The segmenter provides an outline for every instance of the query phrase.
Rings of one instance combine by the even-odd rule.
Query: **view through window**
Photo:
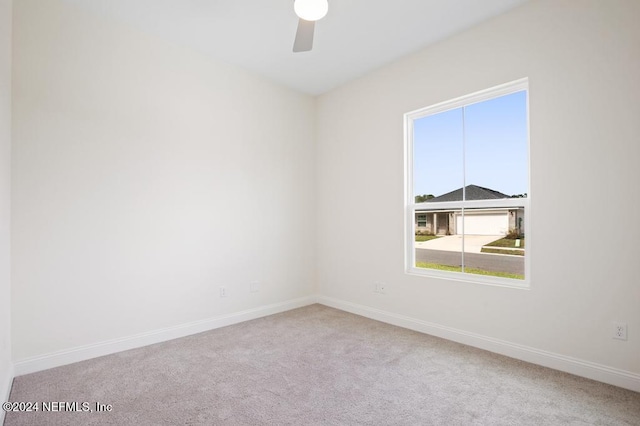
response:
[[[527,212],[529,203],[528,132],[528,91],[526,79],[410,113],[405,116],[408,158],[407,169],[407,238],[408,242],[407,259],[409,272],[450,275],[455,273],[490,282],[525,280],[527,267]]]

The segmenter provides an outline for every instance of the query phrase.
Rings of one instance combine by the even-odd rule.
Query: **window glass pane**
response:
[[[495,276],[514,279],[524,279],[525,265],[524,261],[525,249],[525,239],[523,235],[518,235],[504,231],[512,224],[524,213],[524,208],[513,208],[503,209],[487,208],[485,209],[464,209],[464,216],[460,215],[457,219],[459,228],[464,221],[464,272],[473,274]]]
[[[528,138],[527,119],[526,92],[522,91],[466,106],[464,110],[465,149],[465,176],[466,185],[473,185],[495,191],[495,198],[501,198],[526,194],[528,186],[528,157],[527,142]]]
[[[527,118],[526,92],[522,91],[470,105],[464,108],[465,118],[465,158],[466,200],[485,200],[526,196],[528,191]],[[464,232],[464,272],[476,274],[503,276],[509,278],[524,279],[524,209],[490,209],[465,209],[464,218],[458,217],[458,232]],[[460,230],[464,224],[464,231]]]
[[[437,202],[438,197],[455,195],[463,185],[463,109],[459,108],[414,120],[414,174],[413,178],[415,202]],[[461,240],[456,243],[448,240],[442,240],[444,236],[451,235],[453,231],[453,215],[451,211],[438,211],[430,210],[424,211],[429,207],[421,207],[416,210],[415,251],[416,267],[433,269],[460,270],[462,251]]]
[[[454,210],[442,211],[441,209],[427,212],[427,217],[431,217],[431,223],[436,223],[436,229],[442,230],[434,235],[416,235],[415,252],[416,267],[440,270],[462,272],[462,235],[456,235],[452,227],[455,223],[455,215],[458,213]]]
[[[463,183],[463,110],[459,108],[414,120],[414,174],[413,178],[414,196],[430,196],[437,197],[462,187]],[[418,198],[417,202],[424,201]]]

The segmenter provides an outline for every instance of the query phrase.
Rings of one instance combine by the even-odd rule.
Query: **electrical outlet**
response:
[[[220,293],[220,297],[222,298],[227,297],[227,291],[226,287],[220,287],[219,289]]]
[[[374,291],[375,293],[386,294],[386,284],[382,282],[375,282],[374,285]]]
[[[615,339],[623,340],[627,340],[627,324],[625,323],[614,322],[612,323],[613,327],[612,333],[614,334],[611,336]]]
[[[252,281],[250,284],[250,291],[251,293],[255,293],[260,291],[260,282],[258,281]]]

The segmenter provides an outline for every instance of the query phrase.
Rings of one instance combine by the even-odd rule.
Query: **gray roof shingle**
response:
[[[498,191],[474,185],[467,185],[465,189],[466,200],[476,200],[497,199],[510,198],[509,196]],[[463,187],[428,200],[426,202],[462,201],[463,197]]]

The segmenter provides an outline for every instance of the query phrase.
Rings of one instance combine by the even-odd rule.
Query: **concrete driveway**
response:
[[[436,250],[461,252],[463,236],[461,235],[453,235],[451,236],[445,236],[423,242],[415,242],[415,248]],[[480,253],[483,246],[489,243],[504,237],[503,235],[493,235],[489,236],[481,235],[466,235],[464,239],[464,246],[465,252],[472,253]]]

